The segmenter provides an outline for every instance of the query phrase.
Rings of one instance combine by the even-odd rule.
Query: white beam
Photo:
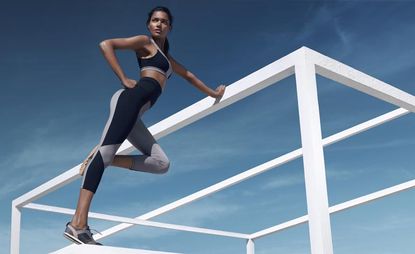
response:
[[[79,168],[81,164],[80,164],[63,173],[30,191],[15,199],[14,201],[18,207],[23,206],[35,200],[52,192],[81,177],[79,174]]]
[[[392,104],[409,110],[415,113],[415,96],[412,95],[386,83],[362,72],[333,59],[319,53],[309,48],[303,47],[306,52],[308,58],[316,65],[315,69],[318,74],[342,84],[358,90]]]
[[[17,206],[15,202],[12,202],[11,219],[11,236],[10,253],[13,254],[19,254],[20,248],[20,238],[21,218],[21,211]]]
[[[389,112],[352,127],[340,132],[328,137],[323,140],[323,146],[327,146],[340,141],[348,138],[378,126],[403,116],[411,112],[402,108],[397,109]]]
[[[384,189],[355,199],[333,206],[329,208],[330,213],[334,213],[348,209],[349,209],[356,206],[364,204],[384,197],[410,189],[415,187],[415,179]]]
[[[284,230],[306,222],[308,221],[308,215],[304,215],[304,216],[299,217],[271,227],[265,229],[254,233],[250,235],[251,239],[253,239],[254,240],[264,236]]]
[[[294,74],[294,61],[297,57],[299,50],[297,50],[252,73],[228,86],[227,87],[224,94],[219,103],[216,103],[214,98],[208,97],[178,112],[150,127],[149,129],[152,134],[154,134],[156,139],[163,137],[206,116],[232,104],[253,94]]]
[[[246,246],[247,254],[254,254],[255,252],[255,248],[254,241],[252,239],[248,239],[247,242]]]
[[[329,207],[329,214],[335,213],[349,209],[359,205],[362,205],[390,195],[398,193],[415,187],[415,179],[378,191],[370,194],[351,200]],[[251,234],[250,238],[254,240],[264,236],[278,232],[300,224],[304,223],[308,221],[308,217],[309,216],[305,215],[294,219]]]
[[[197,227],[186,226],[174,224],[164,223],[145,220],[134,218],[130,218],[99,213],[89,212],[87,217],[91,218],[109,221],[127,223],[131,225],[140,225],[161,228],[176,230],[198,233],[214,235],[230,237],[237,238],[248,239],[250,235],[240,233],[209,229]],[[73,215],[75,213],[75,209],[71,209],[53,206],[45,205],[31,203],[24,206],[26,208],[43,211],[65,214]]]
[[[333,254],[330,220],[328,209],[328,199],[323,148],[317,92],[316,75],[313,63],[309,63],[304,50],[302,58],[301,56],[296,63],[295,70],[300,126],[303,155],[307,203],[309,222],[309,229],[311,249],[312,254]]]

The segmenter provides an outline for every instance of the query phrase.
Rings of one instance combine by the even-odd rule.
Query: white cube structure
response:
[[[246,253],[251,254],[255,252],[255,239],[304,223],[309,222],[310,246],[312,254],[333,254],[330,221],[330,214],[354,207],[389,195],[415,187],[415,179],[330,207],[328,203],[323,147],[327,146],[407,114],[415,111],[415,96],[405,92],[306,47],[302,47],[286,56],[229,85],[224,95],[219,101],[209,97],[201,100],[150,127],[150,132],[158,139],[242,99],[295,73],[299,112],[302,147],[269,161],[159,208],[134,218],[130,218],[94,213],[90,213],[91,218],[120,222],[120,224],[105,230],[98,240],[135,225],[142,225],[243,239],[246,244]],[[304,165],[308,214],[262,230],[248,234],[154,222],[149,220],[170,211],[284,164],[302,156]],[[325,138],[322,137],[317,94],[316,74],[320,75],[397,106],[398,109],[372,119]],[[19,254],[21,209],[25,208],[58,213],[73,214],[75,210],[32,203],[39,198],[79,178],[79,165],[78,165],[14,200],[12,206],[11,254]],[[97,247],[70,245],[54,253],[75,253],[70,251],[76,249],[80,251],[88,249],[85,253],[119,253],[104,251],[118,249],[114,247],[101,248],[99,252]],[[126,140],[120,148],[118,154],[128,154],[135,148]],[[126,250],[122,253],[167,253],[141,250]]]

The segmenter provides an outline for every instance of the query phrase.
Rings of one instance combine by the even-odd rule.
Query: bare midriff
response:
[[[153,70],[143,70],[140,73],[142,78],[143,77],[149,77],[154,79],[157,80],[160,85],[163,91],[165,83],[167,78],[161,73],[157,71]]]

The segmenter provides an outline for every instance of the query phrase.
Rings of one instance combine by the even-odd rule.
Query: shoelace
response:
[[[98,231],[94,229],[89,229],[90,232],[92,230],[101,235],[102,235],[101,232]]]

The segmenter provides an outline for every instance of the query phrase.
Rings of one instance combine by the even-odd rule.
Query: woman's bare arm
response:
[[[169,54],[169,59],[172,65],[172,67],[173,71],[182,77],[201,91],[212,97],[217,98],[221,97],[224,93],[225,88],[224,84],[215,89],[217,90],[213,90],[207,86],[192,73],[183,66],[178,62],[170,55]]]
[[[102,52],[105,58],[114,72],[123,84],[130,86],[132,82],[128,81],[129,80],[124,73],[119,63],[115,53],[115,49],[126,49],[137,50],[142,48],[145,44],[151,43],[149,37],[145,35],[140,35],[127,38],[121,38],[109,39],[102,41],[99,45]]]

